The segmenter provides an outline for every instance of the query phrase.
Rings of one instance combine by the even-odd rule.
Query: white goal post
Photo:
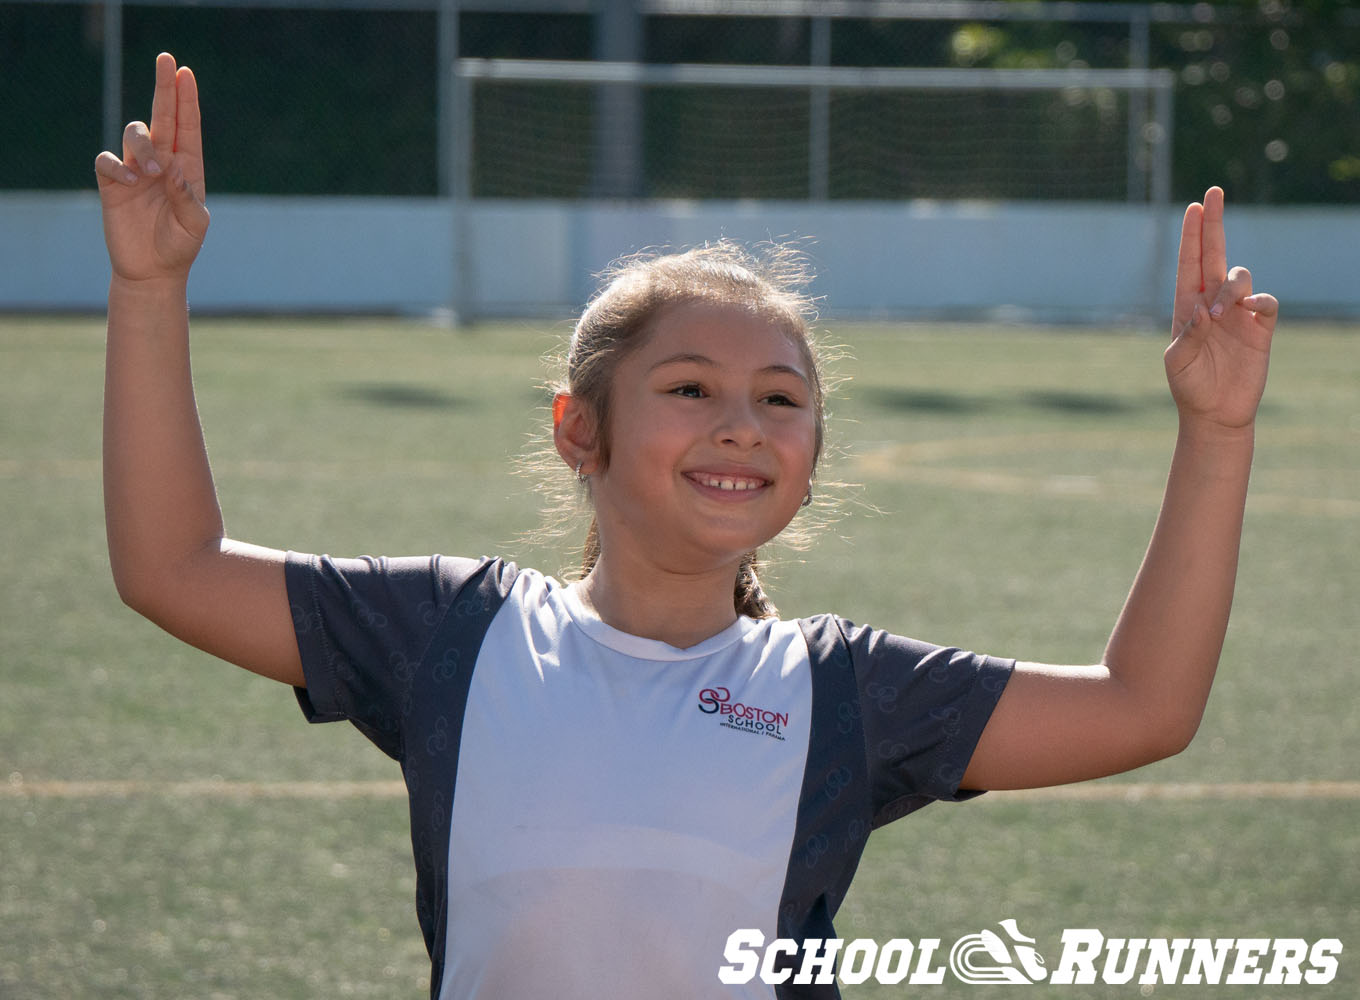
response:
[[[596,154],[635,158],[642,125],[639,95],[647,89],[714,88],[752,92],[786,91],[804,103],[806,163],[805,199],[822,200],[833,195],[831,180],[833,137],[831,95],[910,95],[914,94],[1007,95],[1044,92],[1070,97],[1075,105],[1090,96],[1123,95],[1125,200],[1165,204],[1170,192],[1173,74],[1165,69],[999,69],[658,64],[540,60],[460,59],[454,65],[453,127],[446,132],[452,146],[443,158],[450,172],[446,188],[455,198],[476,196],[472,181],[473,157],[479,138],[474,129],[474,94],[484,84],[562,85],[562,89],[592,84],[597,93],[621,96],[595,126],[604,136],[593,144]]]
[[[453,209],[454,284],[452,314],[469,319],[473,311],[470,208],[475,199],[545,199],[571,202],[673,200],[821,203],[939,201],[1072,201],[1137,203],[1157,212],[1170,203],[1174,73],[1163,69],[954,69],[461,59],[454,63],[443,184]],[[1163,246],[1150,247],[1149,292]]]

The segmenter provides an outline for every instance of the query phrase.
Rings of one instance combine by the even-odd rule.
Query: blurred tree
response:
[[[1175,172],[1176,193],[1183,198],[1216,179],[1229,187],[1235,200],[1265,203],[1360,202],[1360,100],[1360,19],[1337,5],[1311,4],[1312,10],[1293,8],[1275,0],[1247,6],[1238,20],[1212,25],[1161,26],[1154,34],[1153,64],[1169,66],[1178,72]]]
[[[1210,183],[1225,184],[1236,201],[1264,203],[1360,203],[1360,10],[1322,0],[1237,0],[1204,7],[1201,20],[1152,24],[1149,65],[1172,69],[1177,75],[1173,140],[1173,196],[1177,201],[1196,196]],[[1001,67],[1128,66],[1127,27],[1111,24],[1024,21],[956,24],[947,44],[952,65]]]

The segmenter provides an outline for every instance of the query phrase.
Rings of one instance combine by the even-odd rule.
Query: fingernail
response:
[[[161,174],[161,168],[155,160],[148,160],[145,165],[145,168],[148,174],[155,176]]]
[[[1214,319],[1221,317],[1224,311],[1224,305],[1220,302],[1216,302],[1210,310],[1210,314]]]
[[[138,180],[138,175],[134,172],[130,170],[126,170],[124,179],[127,184],[135,184]]]

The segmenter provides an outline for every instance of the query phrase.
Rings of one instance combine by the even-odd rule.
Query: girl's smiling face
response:
[[[608,463],[594,472],[591,490],[603,548],[623,544],[677,572],[702,571],[739,559],[779,533],[795,515],[808,491],[817,449],[816,400],[804,352],[770,320],[738,307],[701,303],[685,303],[664,308],[641,344],[619,361],[613,377],[608,412]]]

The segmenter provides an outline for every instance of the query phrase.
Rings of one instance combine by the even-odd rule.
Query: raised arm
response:
[[[106,524],[111,566],[118,591],[127,604],[179,638],[248,669],[299,686],[304,684],[286,593],[282,553],[226,539],[196,408],[190,368],[186,290],[188,274],[208,227],[197,87],[192,72],[164,53],[157,58],[151,125],[133,121],[124,132],[122,157],[102,151],[95,164],[112,274],[109,293],[103,453]]]
[[[1214,187],[1184,215],[1173,309],[1173,339],[1163,358],[1179,417],[1179,431],[1160,514],[1146,555],[1106,648],[1102,664],[1088,668],[1020,663],[984,732],[962,783],[965,788],[1017,788],[1063,783],[1127,770],[1179,752],[1190,742],[1199,725],[1221,651],[1233,595],[1246,492],[1253,452],[1255,415],[1266,381],[1269,351],[1278,305],[1272,295],[1252,293],[1250,274],[1241,267],[1228,271],[1223,224],[1223,191]]]

